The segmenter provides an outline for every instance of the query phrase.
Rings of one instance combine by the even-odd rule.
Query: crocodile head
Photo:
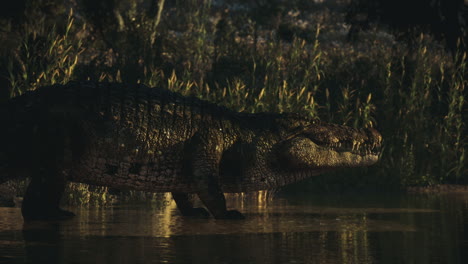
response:
[[[279,147],[279,155],[289,168],[298,169],[303,169],[318,173],[332,169],[339,168],[368,166],[376,163],[379,159],[382,138],[378,132],[374,129],[356,129],[348,127],[321,123],[323,124],[313,124],[304,128],[301,132],[294,135],[282,142]]]
[[[382,139],[381,135],[374,128],[360,129],[314,121],[309,123],[303,122],[298,126],[288,129],[289,133],[278,145],[278,154],[282,163],[291,169],[299,169],[317,173],[337,168],[369,166],[377,162],[380,154]]]
[[[270,115],[265,114],[260,118],[253,116],[250,126],[255,132],[248,142],[234,144],[222,157],[220,169],[225,191],[234,192],[267,189],[272,189],[326,172],[341,168],[360,167],[372,165],[379,160],[382,141],[381,135],[374,129],[357,129],[345,126],[330,124],[294,114]]]

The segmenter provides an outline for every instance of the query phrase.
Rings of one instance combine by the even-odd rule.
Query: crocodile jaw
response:
[[[379,159],[380,152],[372,149],[359,151],[352,148],[347,150],[318,145],[308,138],[304,137],[298,137],[290,140],[281,151],[281,156],[290,168],[299,169],[314,170],[340,168],[369,166],[376,163]]]

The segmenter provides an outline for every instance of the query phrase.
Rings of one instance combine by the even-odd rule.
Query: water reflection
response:
[[[303,195],[294,197],[252,200],[237,196],[230,196],[229,205],[240,209],[248,216],[245,221],[214,220],[182,218],[171,201],[162,206],[154,206],[146,204],[117,206],[108,208],[71,208],[78,216],[72,220],[61,222],[36,223],[23,225],[18,208],[0,208],[0,263],[38,263],[95,263],[99,262],[130,263],[463,263],[466,259],[464,253],[468,248],[467,239],[468,205],[466,197],[430,196],[375,196],[331,197]]]

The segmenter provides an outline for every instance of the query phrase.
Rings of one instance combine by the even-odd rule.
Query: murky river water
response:
[[[468,195],[380,195],[313,196],[304,194],[284,197],[276,197],[272,201],[239,199],[235,197],[229,200],[229,206],[237,208],[244,212],[247,218],[243,221],[181,218],[172,202],[165,206],[137,205],[124,205],[100,208],[87,207],[71,208],[78,216],[68,221],[24,225],[18,208],[0,208],[0,263],[7,263],[307,263],[468,263]]]

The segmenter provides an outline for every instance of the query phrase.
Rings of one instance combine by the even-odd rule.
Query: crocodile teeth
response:
[[[360,142],[355,141],[353,142],[352,151],[359,151],[360,147]]]

